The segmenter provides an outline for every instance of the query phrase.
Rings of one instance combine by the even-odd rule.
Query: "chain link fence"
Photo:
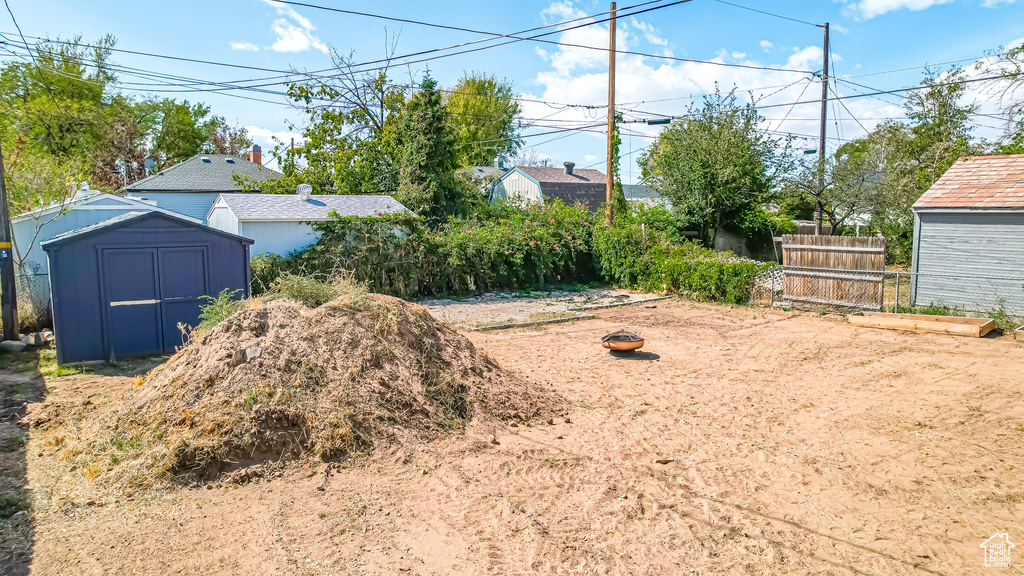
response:
[[[901,271],[867,271],[785,266],[772,266],[754,279],[750,301],[755,305],[809,310],[845,314],[868,310],[895,313],[918,313],[938,315],[956,315],[1004,317],[1010,321],[1024,317],[1024,276],[964,276],[933,274],[919,274]]]

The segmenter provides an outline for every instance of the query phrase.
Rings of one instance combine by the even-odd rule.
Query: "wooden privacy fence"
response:
[[[817,236],[811,235],[784,235],[782,239],[783,257],[783,298],[798,308],[812,308],[880,310],[883,302],[886,239],[878,237]]]

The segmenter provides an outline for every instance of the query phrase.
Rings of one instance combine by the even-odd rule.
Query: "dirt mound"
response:
[[[89,455],[94,462],[83,462],[97,477],[106,475],[116,482],[136,484],[150,478],[187,475],[197,479],[210,479],[226,471],[289,457],[313,457],[329,460],[367,452],[378,444],[430,439],[462,430],[473,417],[523,421],[560,412],[560,397],[508,373],[451,328],[431,317],[426,308],[394,298],[360,292],[342,297],[314,309],[287,300],[257,303],[231,316],[205,334],[197,335],[166,363],[153,370],[141,386],[91,418],[75,423],[63,423],[48,433],[49,443],[71,458]],[[34,416],[37,427],[45,428],[60,420],[44,405]]]

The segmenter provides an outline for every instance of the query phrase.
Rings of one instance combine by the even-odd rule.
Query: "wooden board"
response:
[[[1015,330],[1014,333],[1015,339],[1018,341],[1024,341],[1024,326],[1021,326],[1021,327]]]
[[[994,328],[994,320],[984,318],[971,318],[906,314],[896,314],[876,312],[861,312],[848,316],[849,323],[860,326],[898,330],[942,333],[954,335],[973,337],[982,337]]]

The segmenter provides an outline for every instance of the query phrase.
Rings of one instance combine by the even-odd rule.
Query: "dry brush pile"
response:
[[[206,332],[194,334],[187,345],[167,362],[153,370],[139,387],[105,406],[92,410],[47,401],[29,415],[31,425],[42,432],[44,442],[57,457],[101,484],[136,490],[166,480],[202,481],[254,465],[298,458],[332,460],[367,453],[376,445],[430,440],[463,429],[472,418],[524,421],[561,411],[559,396],[505,371],[449,326],[432,318],[425,307],[351,288],[335,299],[314,309],[291,300],[255,301]]]

